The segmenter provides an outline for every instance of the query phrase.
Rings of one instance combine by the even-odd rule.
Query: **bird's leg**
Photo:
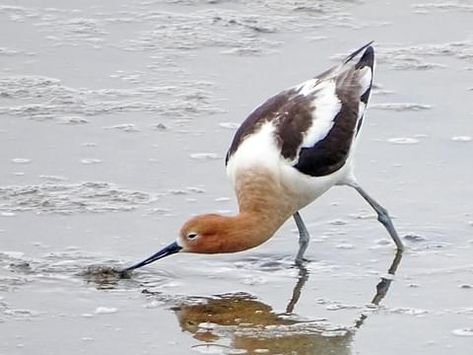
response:
[[[366,193],[357,183],[350,183],[349,186],[353,187],[368,203],[375,211],[378,216],[378,221],[381,222],[388,232],[396,245],[397,249],[400,251],[404,251],[404,246],[395,228],[389,215],[387,210]]]
[[[298,279],[296,284],[293,290],[293,293],[291,298],[286,308],[286,310],[285,314],[288,315],[293,313],[296,305],[300,298],[302,291],[303,288],[309,277],[309,273],[307,269],[304,265],[300,264],[295,265],[299,270]]]
[[[297,226],[299,233],[299,248],[295,261],[297,265],[301,265],[304,261],[306,261],[303,257],[304,254],[308,246],[310,238],[310,235],[298,211],[293,216]]]

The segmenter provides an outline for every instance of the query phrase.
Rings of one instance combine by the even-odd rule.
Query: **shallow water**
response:
[[[256,1],[182,0],[82,2],[4,0],[0,10],[0,354],[100,353],[233,354],[470,354],[473,347],[473,169],[471,155],[473,147],[473,41],[471,1],[302,1],[260,0]],[[292,221],[287,222],[272,240],[257,249],[234,255],[215,256],[177,255],[136,271],[122,280],[113,271],[147,256],[175,238],[177,229],[188,216],[206,211],[232,212],[237,208],[222,162],[235,128],[256,105],[273,93],[323,71],[349,51],[374,38],[378,55],[376,86],[357,155],[357,174],[362,185],[389,209],[408,248],[400,261],[373,213],[355,193],[346,188],[335,188],[302,212],[312,237],[305,269],[293,266],[298,234]]]

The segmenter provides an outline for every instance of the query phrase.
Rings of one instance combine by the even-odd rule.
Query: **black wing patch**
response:
[[[312,176],[317,177],[329,175],[338,170],[344,165],[348,156],[352,142],[358,115],[358,102],[359,98],[354,95],[350,95],[350,92],[340,92],[336,92],[342,103],[340,111],[335,116],[333,125],[326,137],[318,142],[313,146],[309,148],[301,148],[298,161],[294,166],[298,170],[303,173]]]

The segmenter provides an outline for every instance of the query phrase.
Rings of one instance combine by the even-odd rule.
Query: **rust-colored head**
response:
[[[203,214],[191,218],[182,226],[179,234],[178,243],[183,249],[183,251],[188,252],[209,254],[234,252],[246,249],[244,246],[245,242],[245,238],[240,237],[242,225],[239,222],[238,218],[219,215],[217,214]]]
[[[184,252],[203,253],[207,254],[233,252],[247,249],[252,246],[245,246],[246,239],[238,236],[241,224],[238,217],[230,217],[213,214],[205,214],[191,218],[182,226],[179,236],[177,240],[146,259],[123,270],[122,274],[146,265],[165,257],[182,251]]]

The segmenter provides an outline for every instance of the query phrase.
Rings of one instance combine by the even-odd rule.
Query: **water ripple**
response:
[[[142,204],[146,204],[156,199],[156,196],[141,192],[122,189],[110,183],[102,182],[87,182],[78,184],[53,184],[49,183],[45,184],[20,186],[10,186],[0,187],[0,211],[4,211],[8,213],[20,211],[34,211],[39,214],[50,213],[68,214],[90,212],[112,212],[133,210]]]
[[[0,106],[0,114],[37,120],[54,119],[64,123],[64,116],[76,116],[74,122],[87,123],[87,121],[80,121],[82,116],[93,116],[118,112],[151,111],[164,117],[185,118],[221,112],[216,106],[210,103],[211,94],[207,88],[212,85],[207,82],[181,82],[177,85],[147,86],[124,89],[77,89],[65,86],[58,79],[39,76],[24,75],[26,76],[7,76],[0,79],[0,97],[8,98],[12,100],[11,106]]]
[[[456,1],[444,1],[440,2],[436,2],[419,4],[415,4],[411,5],[414,9],[423,13],[430,10],[443,11],[454,11],[469,12],[473,12],[473,4],[469,4],[464,2]]]

